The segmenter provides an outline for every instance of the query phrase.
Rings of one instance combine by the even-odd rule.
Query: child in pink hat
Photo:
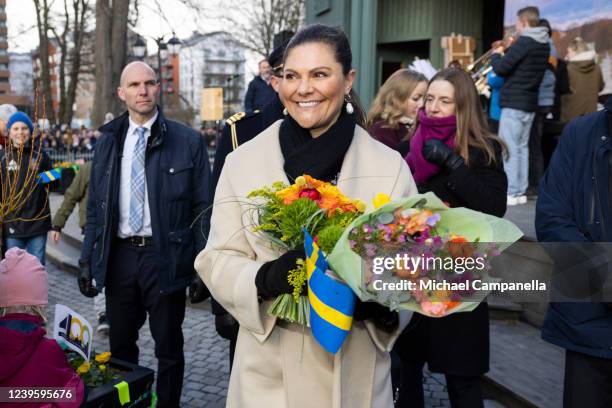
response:
[[[12,248],[6,252],[6,258],[0,262],[0,362],[0,387],[46,387],[71,388],[76,396],[75,402],[25,403],[18,406],[23,407],[48,407],[67,408],[80,407],[84,397],[84,384],[69,364],[63,352],[55,340],[45,338],[46,331],[43,327],[45,320],[43,307],[48,303],[48,274],[35,256],[28,254],[24,249]]]

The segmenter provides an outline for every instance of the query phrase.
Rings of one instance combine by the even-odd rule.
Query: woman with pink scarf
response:
[[[505,149],[502,141],[488,131],[487,123],[473,81],[469,75],[461,69],[450,68],[439,71],[430,81],[426,92],[424,109],[419,111],[416,129],[410,140],[410,150],[406,157],[420,193],[433,192],[451,207],[462,207],[502,217],[506,210],[507,179],[503,169],[502,153]],[[430,371],[445,374],[452,407],[483,407],[480,377],[489,370],[489,340],[488,307],[485,301],[471,312],[453,314],[442,318],[431,318],[415,313],[410,323],[397,342],[394,349],[402,361],[403,367],[399,407],[423,407],[422,368],[426,362]]]

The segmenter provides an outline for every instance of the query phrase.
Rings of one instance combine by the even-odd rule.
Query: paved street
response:
[[[185,356],[186,362],[182,401],[183,407],[201,407],[212,408],[224,406],[229,377],[228,342],[217,335],[214,328],[214,318],[206,301],[205,307],[187,307],[183,329],[185,340]],[[46,267],[49,274],[49,295],[48,320],[53,323],[53,311],[56,303],[64,304],[83,315],[93,324],[97,322],[93,306],[93,300],[80,295],[74,275],[59,269],[50,262]],[[427,373],[425,384],[426,407],[431,408],[449,407],[443,376]],[[138,345],[140,349],[140,364],[155,369],[154,345],[147,323],[141,330]],[[109,350],[108,338],[97,333],[94,336],[94,348],[98,353]]]
[[[187,307],[183,330],[185,341],[185,357],[186,363],[184,384],[181,402],[183,407],[206,407],[215,408],[224,406],[227,391],[229,374],[228,342],[217,335],[214,328],[214,319],[210,311],[200,308]],[[64,304],[85,316],[92,323],[97,322],[93,307],[93,300],[82,296],[78,289],[75,276],[59,269],[50,263],[47,267],[49,275],[49,297],[48,320],[53,323],[53,311],[56,303]],[[156,369],[156,360],[154,356],[154,345],[147,323],[141,330],[138,345],[140,349],[140,365]],[[94,338],[94,347],[97,352],[109,351],[108,337],[95,333]]]

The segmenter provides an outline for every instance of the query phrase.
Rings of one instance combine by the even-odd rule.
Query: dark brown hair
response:
[[[346,77],[352,68],[352,53],[349,41],[346,35],[341,29],[321,24],[313,24],[305,27],[296,33],[287,45],[283,59],[283,65],[292,49],[300,45],[311,43],[322,43],[328,45],[333,51],[336,61],[341,64],[343,73]],[[346,99],[354,106],[356,123],[362,127],[366,125],[365,112],[355,91],[352,88]]]

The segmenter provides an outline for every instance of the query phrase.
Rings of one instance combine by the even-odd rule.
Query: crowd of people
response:
[[[531,171],[535,189],[543,179],[537,213],[538,239],[561,241],[610,241],[611,219],[602,207],[588,220],[572,194],[588,196],[593,191],[589,166],[577,166],[574,151],[588,164],[601,135],[612,130],[612,105],[594,115],[602,75],[581,38],[573,41],[564,64],[552,46],[550,29],[533,6],[518,10],[515,42],[494,44],[489,82],[494,90],[488,120],[471,75],[459,67],[445,68],[430,78],[409,69],[397,70],[382,86],[367,112],[352,89],[356,76],[349,42],[343,31],[326,25],[309,25],[278,46],[260,67],[262,75],[254,89],[266,86],[266,103],[255,98],[258,110],[231,116],[219,140],[211,172],[204,134],[164,117],[155,103],[160,89],[153,69],[141,61],[125,66],[117,94],[128,110],[96,131],[54,129],[40,139],[50,147],[95,149],[94,157],[51,223],[45,184],[38,184],[29,204],[19,209],[44,215],[33,228],[17,213],[4,230],[7,246],[25,249],[41,262],[28,264],[32,274],[43,266],[46,235],[51,229],[54,242],[76,202],[80,202],[84,237],[77,285],[84,296],[95,297],[104,290],[112,356],[134,363],[139,361],[138,332],[147,318],[155,346],[158,407],[179,407],[183,383],[184,360],[182,327],[187,296],[194,304],[212,296],[216,331],[230,342],[230,377],[227,406],[320,407],[424,407],[423,367],[445,375],[451,407],[483,407],[482,375],[489,370],[489,315],[486,301],[471,311],[437,318],[406,312],[392,312],[376,303],[357,301],[351,334],[335,357],[318,346],[311,332],[265,313],[277,295],[294,293],[286,279],[305,255],[302,249],[277,254],[251,230],[247,201],[235,199],[279,180],[292,181],[304,174],[335,184],[349,196],[369,203],[381,191],[394,199],[431,191],[449,205],[503,217],[508,206],[525,203]],[[578,407],[587,395],[596,407],[612,405],[612,398],[603,391],[612,379],[610,306],[551,305],[544,328],[544,339],[567,349],[565,407]],[[24,316],[38,332],[41,324],[39,308],[47,302],[40,272],[39,296],[25,300],[0,287],[0,333],[7,338],[22,337]],[[16,149],[31,148],[32,123],[25,113],[15,112],[6,123],[12,147],[1,155],[2,174],[29,170],[13,166]],[[542,124],[558,108],[559,120],[570,121],[546,171]],[[24,289],[11,267],[0,267],[0,283]],[[606,187],[612,178],[604,157],[595,174]],[[0,378],[0,386],[33,384],[23,377]],[[43,152],[37,173],[50,168]],[[594,323],[586,326],[574,318],[582,314]],[[576,148],[577,132],[589,142]],[[559,85],[566,66],[568,89]],[[9,251],[7,261],[26,255]],[[64,373],[61,381],[79,381]],[[609,207],[609,196],[602,197],[604,207]],[[57,354],[50,348],[40,353]]]

